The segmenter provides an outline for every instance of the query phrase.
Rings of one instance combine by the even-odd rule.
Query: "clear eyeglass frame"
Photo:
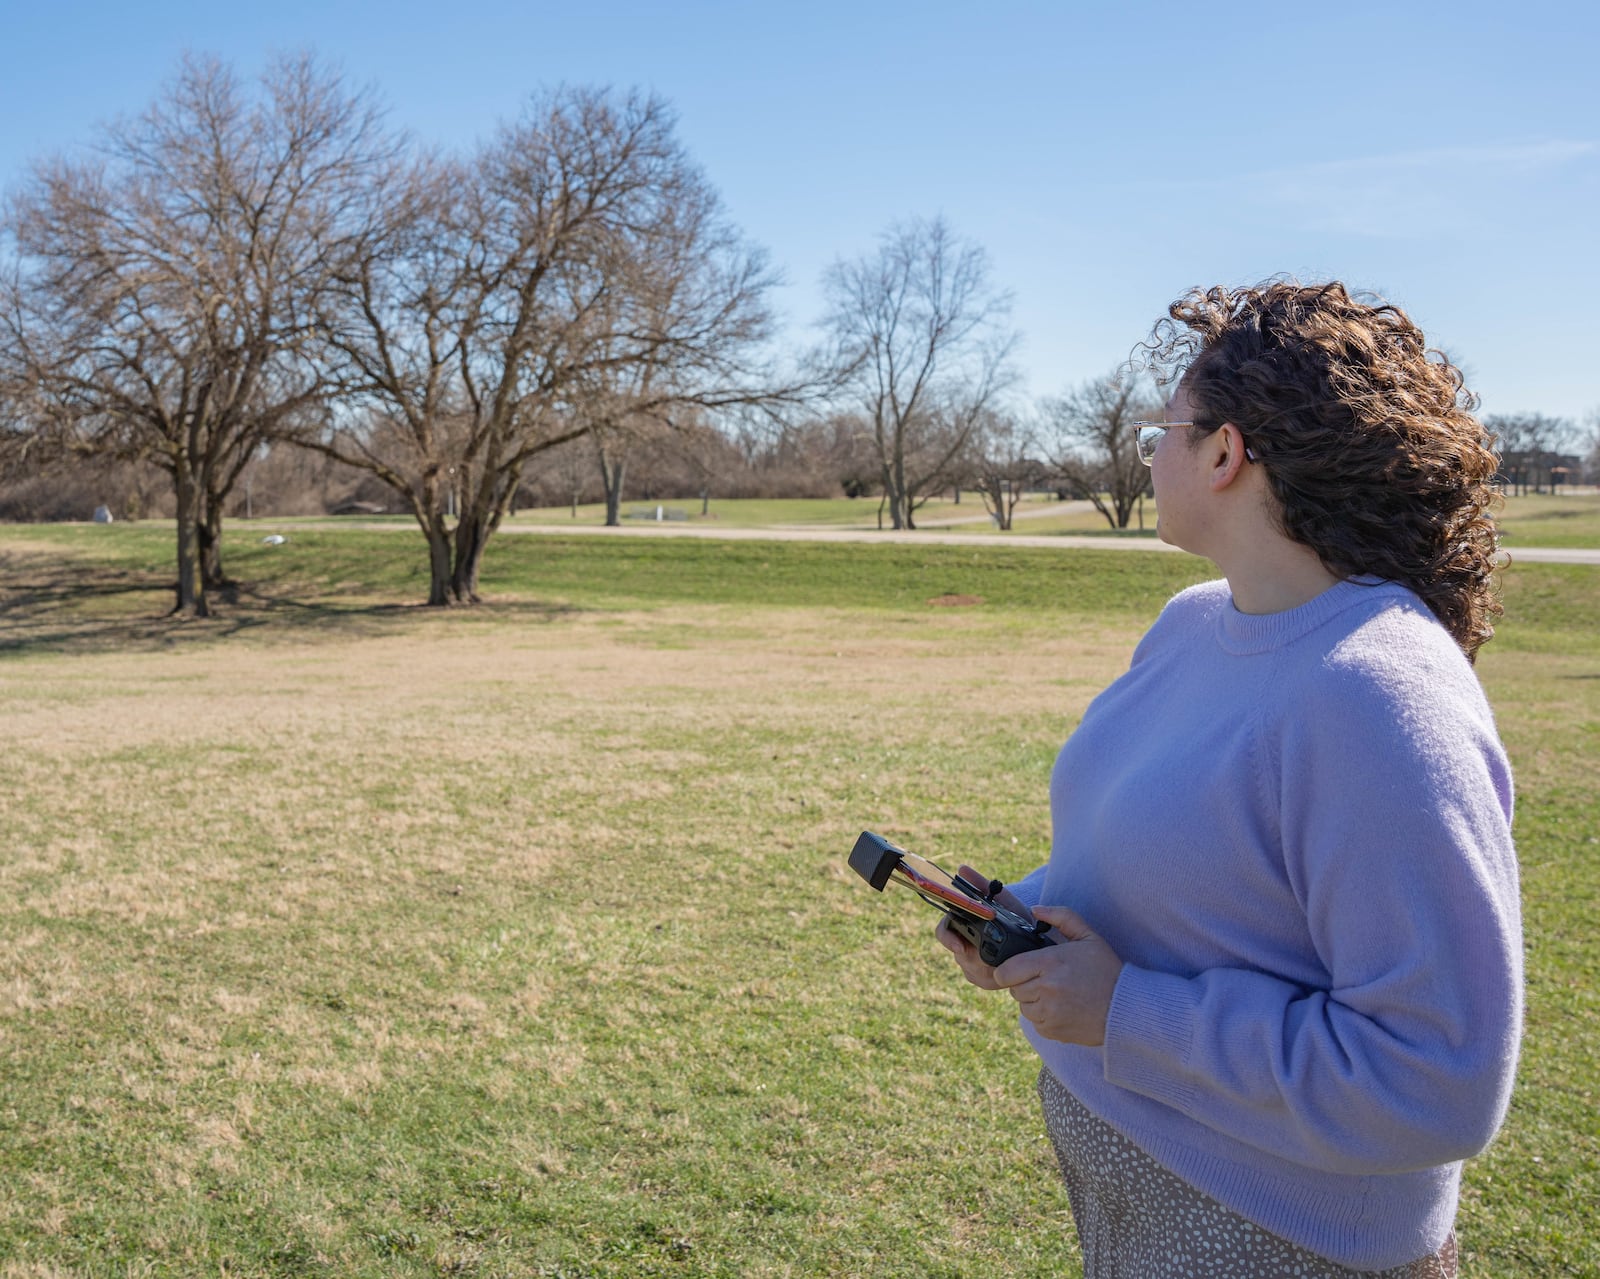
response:
[[[1137,454],[1141,462],[1148,467],[1153,465],[1155,451],[1168,429],[1183,427],[1193,427],[1200,424],[1193,421],[1161,422],[1140,421],[1129,424],[1135,435]],[[1246,443],[1243,454],[1248,461],[1255,462],[1259,460],[1255,450]]]
[[[1155,451],[1168,429],[1179,427],[1192,427],[1198,424],[1192,421],[1162,422],[1137,421],[1130,424],[1134,432],[1137,452],[1140,461],[1148,467],[1152,465]]]

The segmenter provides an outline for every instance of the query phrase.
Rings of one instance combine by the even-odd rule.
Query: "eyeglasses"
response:
[[[1135,436],[1136,448],[1140,461],[1147,466],[1151,466],[1156,449],[1168,429],[1178,427],[1191,427],[1197,424],[1191,421],[1179,422],[1151,422],[1139,421],[1131,424]]]
[[[1147,422],[1142,421],[1129,424],[1135,435],[1137,453],[1141,462],[1148,467],[1153,465],[1155,451],[1168,429],[1180,427],[1193,427],[1200,424],[1193,421],[1167,422]],[[1259,460],[1253,449],[1246,445],[1244,452],[1246,459],[1253,462]]]

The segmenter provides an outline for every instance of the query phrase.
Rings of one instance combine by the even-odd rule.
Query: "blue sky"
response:
[[[651,87],[675,104],[681,139],[720,190],[733,219],[770,253],[789,281],[776,299],[800,340],[822,309],[817,277],[834,258],[864,253],[892,220],[939,214],[988,250],[998,282],[1013,293],[1027,391],[1048,395],[1113,369],[1177,293],[1194,284],[1251,282],[1275,273],[1340,278],[1398,301],[1466,370],[1488,413],[1531,411],[1581,418],[1600,407],[1600,372],[1589,313],[1600,293],[1600,9],[1584,3],[1195,4],[843,3],[477,3],[277,3],[252,7],[156,0],[143,5],[6,0],[4,76],[0,76],[0,182],[14,183],[32,158],[85,145],[99,122],[142,108],[187,50],[215,53],[250,75],[271,51],[309,47],[388,101],[393,121],[444,147],[465,146],[517,112],[531,90],[561,82]]]

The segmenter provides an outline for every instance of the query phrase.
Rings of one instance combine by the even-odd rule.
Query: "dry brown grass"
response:
[[[28,1244],[0,1276],[105,1273],[219,1273],[327,1273],[648,1273],[1058,1273],[1067,1229],[1008,1015],[948,979],[920,912],[864,891],[843,860],[864,824],[1009,877],[1043,854],[1048,761],[1088,700],[1125,666],[1141,622],[993,607],[928,607],[936,586],[898,612],[720,605],[482,610],[462,617],[378,605],[302,627],[275,613],[180,627],[143,616],[46,604],[1,614],[0,703],[9,750],[0,785],[0,1104],[19,1136],[0,1203],[0,1238]],[[1592,1103],[1568,1092],[1593,1014],[1591,949],[1563,904],[1593,889],[1585,790],[1600,685],[1586,640],[1567,652],[1491,646],[1482,664],[1522,785],[1536,985],[1525,1088],[1509,1134],[1469,1170],[1466,1240],[1492,1258],[1562,1255],[1566,1209],[1500,1208],[1497,1187],[1591,1186]]]
[[[705,739],[765,727],[792,734],[859,723],[867,745],[930,735],[947,741],[1047,709],[1068,716],[1126,660],[1126,629],[1073,627],[1015,646],[983,619],[945,617],[934,632],[899,623],[863,632],[853,621],[794,610],[759,616],[700,608],[633,614],[575,614],[556,624],[465,628],[415,613],[383,636],[319,642],[204,646],[170,654],[103,652],[12,660],[0,672],[10,758],[3,784],[11,853],[0,865],[0,886],[18,906],[53,920],[80,918],[196,936],[329,911],[329,880],[358,893],[364,881],[507,871],[526,878],[578,841],[593,847],[622,832],[623,819],[577,830],[551,810],[564,798],[618,814],[686,787],[722,788],[726,771],[705,774]],[[44,929],[12,936],[13,974],[0,989],[0,1015],[72,1001],[82,978],[73,959],[50,950]],[[460,779],[500,790],[514,839],[487,848],[440,836]],[[209,997],[222,1015],[254,1011],[249,993],[217,991]],[[375,867],[374,845],[398,854]]]

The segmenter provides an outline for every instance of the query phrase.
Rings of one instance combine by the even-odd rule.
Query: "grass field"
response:
[[[869,893],[843,862],[862,825],[1010,878],[1038,861],[1049,837],[1044,785],[1056,748],[1170,592],[1208,572],[1188,556],[984,548],[502,536],[484,565],[489,607],[450,615],[417,608],[420,538],[306,528],[281,547],[230,542],[239,595],[209,622],[164,622],[171,548],[164,528],[0,529],[0,706],[8,749],[0,812],[0,1279],[73,1275],[1040,1276],[1078,1273],[1069,1221],[1031,1094],[1034,1069],[1005,1003],[964,986],[931,941],[926,913]],[[1529,959],[1529,1021],[1521,1081],[1506,1132],[1468,1171],[1460,1224],[1467,1276],[1600,1274],[1592,1205],[1600,1199],[1600,947],[1591,922],[1600,883],[1600,568],[1515,564],[1503,580],[1507,618],[1479,664],[1516,766]]]
[[[704,514],[699,500],[660,502],[664,519],[731,529],[766,528],[795,529],[877,529],[879,504],[875,498],[854,499],[733,499],[712,501]],[[1033,494],[1018,506],[1014,532],[1032,534],[1067,533],[1112,533],[1105,519],[1086,503],[1056,501],[1043,494]],[[965,533],[1006,536],[995,527],[977,493],[966,493],[958,504],[948,498],[932,499],[914,514],[919,528],[948,528]],[[605,513],[603,504],[587,504],[576,507],[534,508],[519,512],[511,522],[547,526],[603,524]],[[631,524],[652,522],[657,503],[632,503],[623,505],[624,520]],[[1154,503],[1144,505],[1147,530],[1154,530]],[[888,527],[889,516],[885,511],[883,527]]]
[[[730,528],[794,527],[801,528],[877,528],[877,500],[716,500],[703,517],[699,500],[662,502],[665,511],[676,511],[686,522]],[[1508,546],[1600,548],[1600,491],[1587,490],[1563,495],[1529,494],[1507,498],[1498,518]],[[1018,507],[1013,533],[1017,535],[1082,534],[1140,536],[1137,522],[1128,530],[1113,535],[1104,517],[1082,502],[1059,503],[1042,494],[1032,494]],[[987,518],[979,495],[969,492],[959,505],[947,499],[932,500],[915,515],[920,528],[952,527],[961,532],[1006,537]],[[596,525],[604,523],[603,505],[580,505],[575,512],[569,507],[530,509],[519,513],[511,522],[544,525]],[[623,505],[629,524],[654,513],[656,504],[639,502]],[[1143,507],[1144,536],[1154,536],[1156,505],[1151,499]]]
[[[1507,545],[1514,549],[1517,545],[1585,548],[1600,547],[1600,492],[1592,490],[1573,494],[1528,494],[1506,499],[1506,508],[1499,520]]]

